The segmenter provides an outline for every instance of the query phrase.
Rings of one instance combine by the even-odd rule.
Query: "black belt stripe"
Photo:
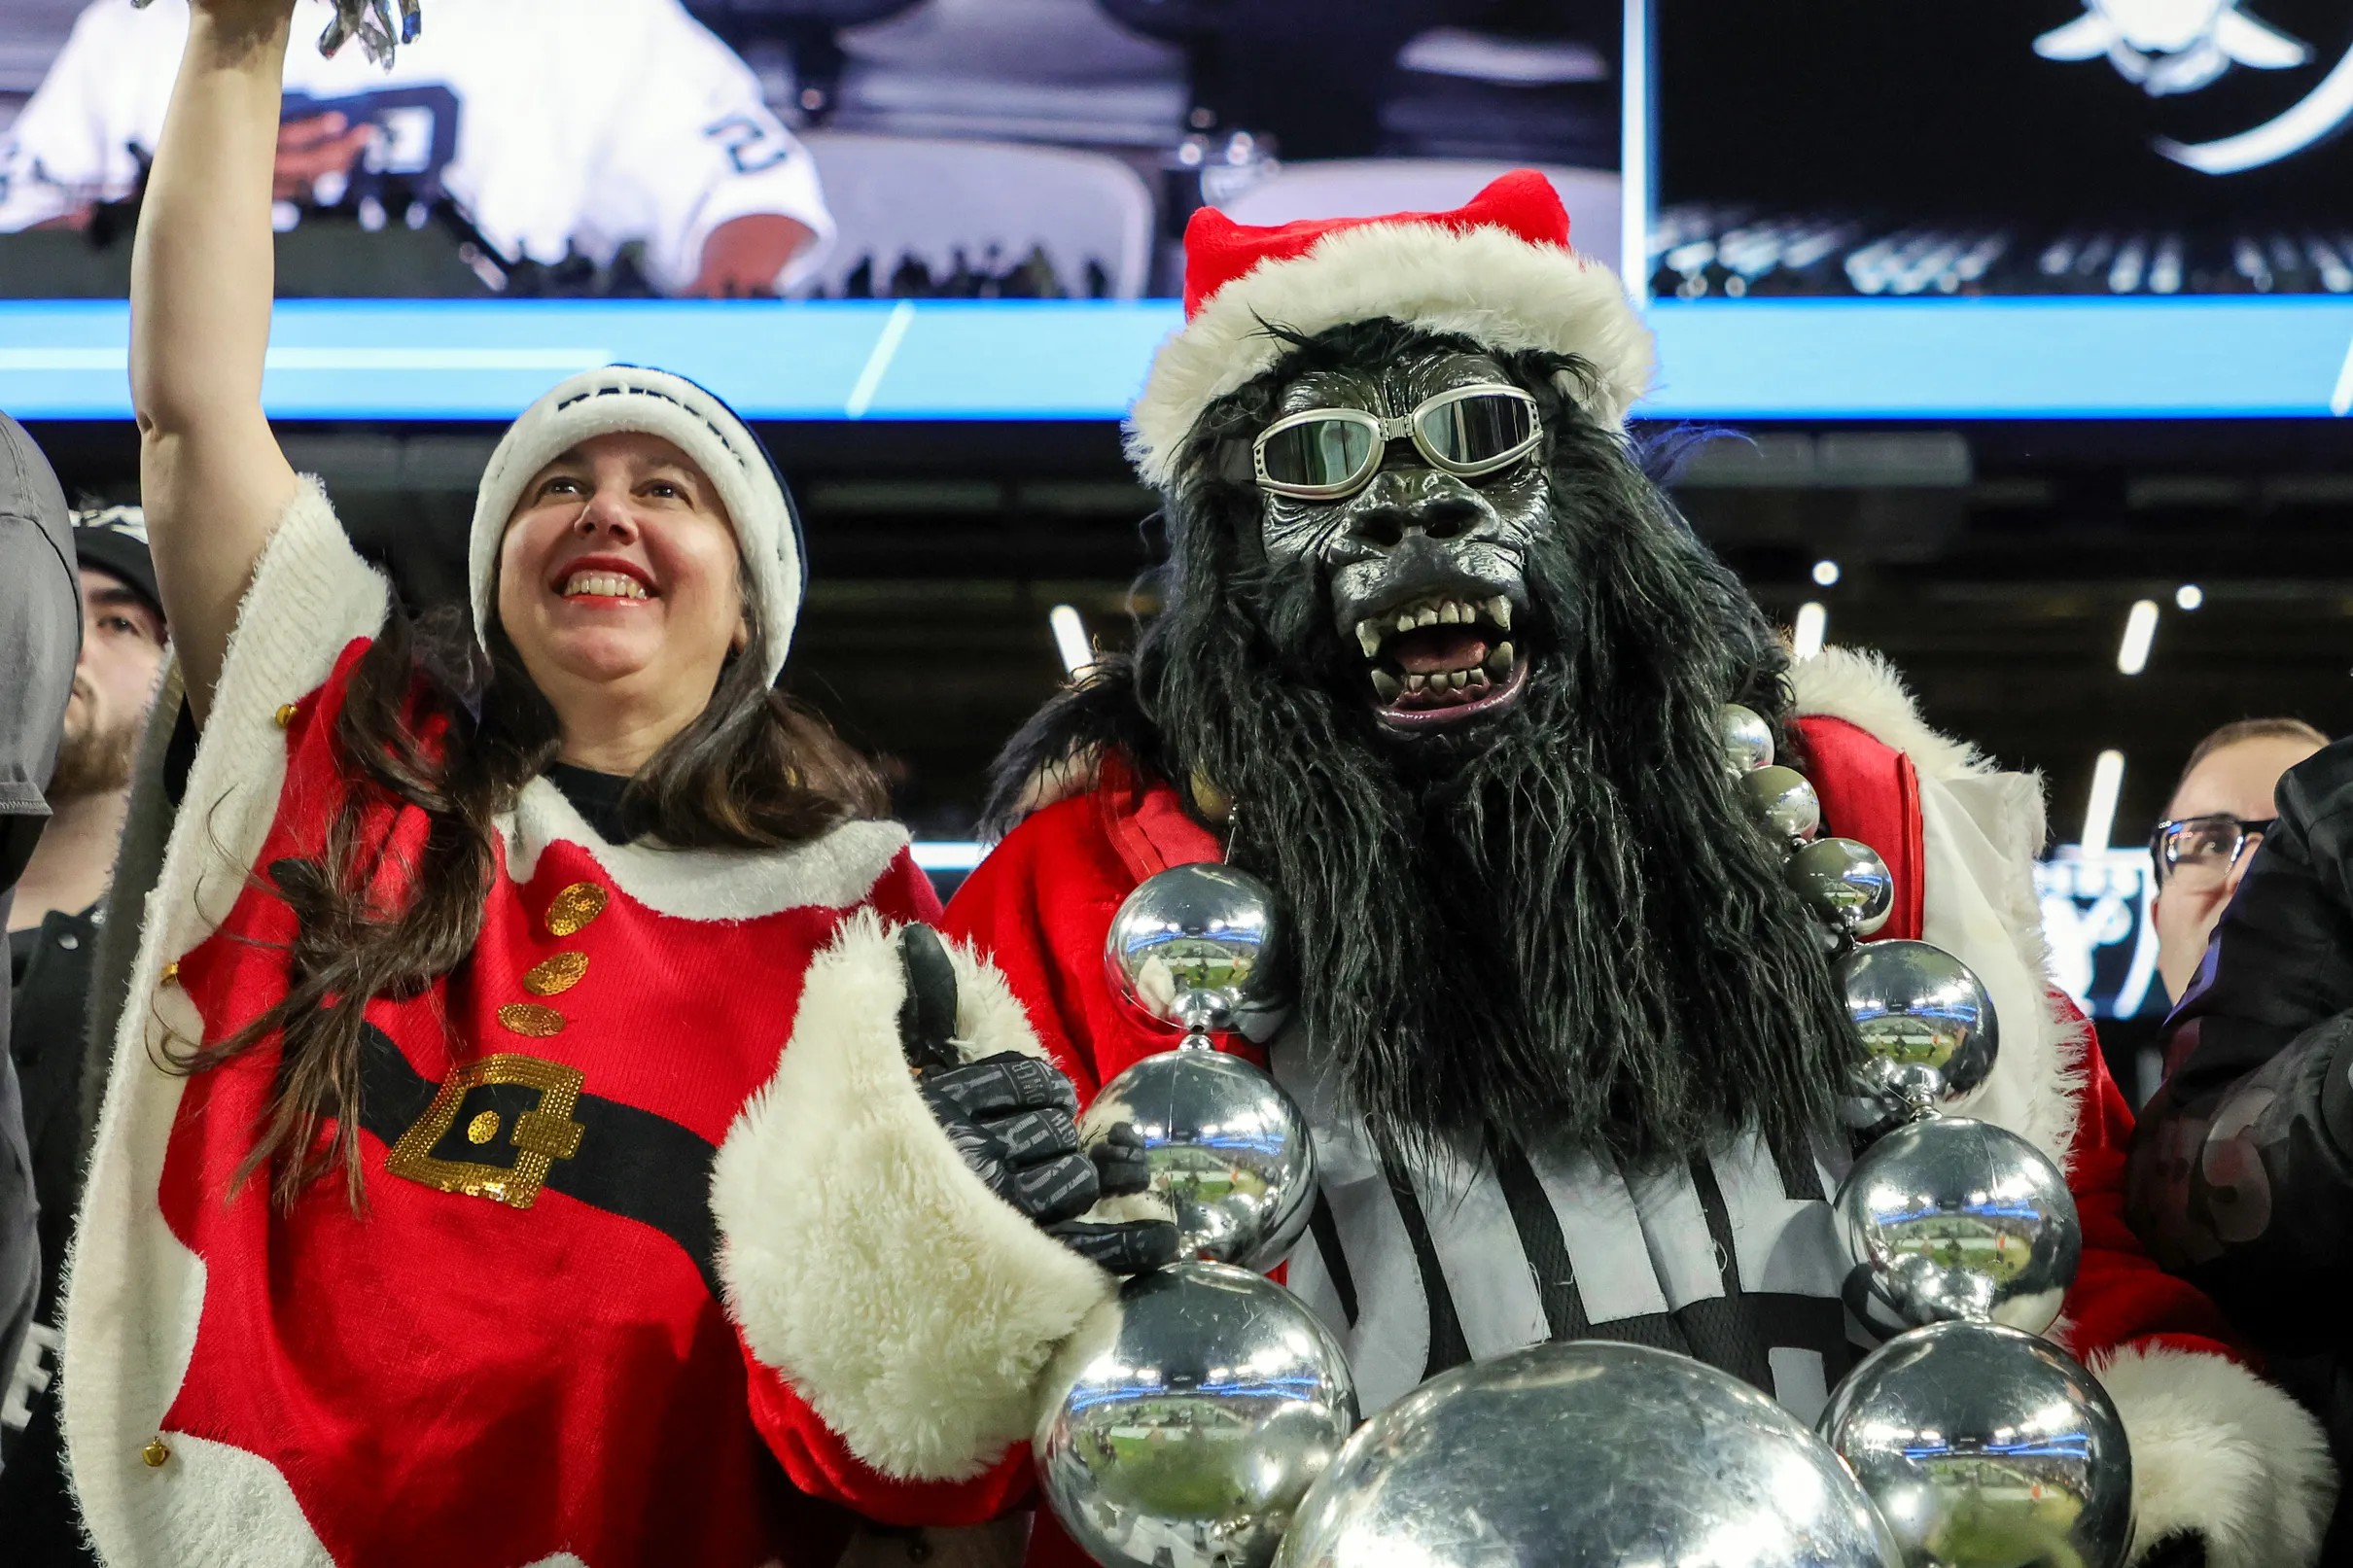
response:
[[[708,1199],[717,1147],[688,1129],[655,1113],[582,1092],[572,1114],[584,1131],[577,1156],[553,1161],[542,1186],[612,1214],[651,1227],[674,1239],[686,1253],[715,1299],[724,1299],[715,1265],[720,1234]],[[418,1073],[390,1037],[372,1025],[363,1025],[361,1124],[389,1147],[428,1110],[439,1087]]]
[[[1550,1200],[1527,1157],[1515,1148],[1498,1153],[1493,1162],[1496,1179],[1516,1228],[1523,1252],[1536,1285],[1551,1339],[1558,1342],[1586,1338],[1592,1331],[1561,1225]]]
[[[1311,1213],[1310,1229],[1336,1295],[1346,1323],[1352,1330],[1358,1318],[1358,1300],[1352,1274],[1342,1247],[1335,1215],[1326,1194],[1318,1187]]]
[[[1787,1151],[1776,1142],[1768,1144],[1785,1193],[1792,1200],[1822,1201],[1825,1197],[1818,1170],[1809,1150]]]
[[[1430,1236],[1426,1219],[1402,1164],[1386,1147],[1382,1152],[1382,1164],[1423,1282],[1429,1316],[1429,1349],[1422,1376],[1425,1379],[1470,1361],[1464,1335]]]

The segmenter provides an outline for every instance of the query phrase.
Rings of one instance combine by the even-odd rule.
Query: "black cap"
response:
[[[72,537],[77,558],[83,566],[111,573],[137,594],[160,616],[163,610],[147,537],[143,511],[139,506],[125,505],[74,513]]]

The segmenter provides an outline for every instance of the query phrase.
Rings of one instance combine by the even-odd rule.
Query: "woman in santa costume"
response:
[[[1308,1111],[1318,1151],[1320,1198],[1283,1276],[1343,1339],[1368,1412],[1453,1366],[1549,1339],[1610,1337],[1684,1350],[1752,1379],[1809,1421],[1854,1360],[1827,1197],[1853,1156],[1828,1105],[1851,1060],[1850,1028],[1805,911],[1779,877],[1784,851],[1726,781],[1720,705],[1755,708],[1820,800],[1822,829],[1878,851],[1895,894],[1880,939],[1921,938],[1961,958],[1984,982],[2000,1015],[1999,1067],[1959,1112],[2009,1128],[2064,1166],[2083,1220],[2086,1257],[2053,1334],[2093,1370],[2121,1411],[2133,1457],[2136,1562],[2266,1568],[2313,1562],[2335,1482],[2315,1423],[2245,1363],[2208,1301],[2152,1265],[2119,1212],[2129,1117],[2080,1015],[2048,986],[2031,869],[2045,837],[2039,785],[1931,731],[1883,663],[1836,649],[1793,665],[1753,604],[1641,473],[1622,423],[1650,377],[1651,342],[1613,275],[1569,249],[1567,214],[1541,177],[1504,178],[1459,211],[1246,228],[1205,210],[1187,232],[1186,326],[1161,349],[1130,424],[1131,452],[1164,499],[1172,547],[1160,610],[1132,657],[1108,655],[1016,740],[1001,778],[1015,824],[953,900],[947,926],[998,965],[1083,1096],[1171,1040],[1113,995],[1103,958],[1108,921],[1137,884],[1173,864],[1228,859],[1273,883],[1297,933],[1295,1016],[1259,1053]],[[1033,1563],[1081,1561],[1041,1519]]]
[[[161,1568],[833,1563],[850,1521],[820,1497],[893,1522],[982,1520],[1027,1482],[1006,1443],[1027,1428],[1030,1377],[1122,1266],[1149,1262],[1166,1233],[1071,1224],[1106,1183],[1076,1145],[1070,1099],[997,976],[916,929],[937,907],[862,762],[775,692],[803,591],[798,524],[764,449],[717,397],[664,372],[615,366],[567,379],[509,428],[482,477],[470,552],[474,627],[408,618],[346,540],[319,485],[288,468],[259,402],[271,294],[271,161],[292,0],[198,0],[137,241],[132,359],[147,513],[178,659],[161,707],[181,711],[180,801],[145,918],[96,1140],[65,1307],[64,1422],[75,1490],[103,1561]]]

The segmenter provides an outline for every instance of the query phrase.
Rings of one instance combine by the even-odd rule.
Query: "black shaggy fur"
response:
[[[1501,362],[1543,403],[1553,517],[1525,562],[1531,607],[1518,626],[1535,660],[1526,697],[1465,740],[1399,743],[1381,734],[1367,705],[1360,658],[1337,636],[1321,570],[1271,572],[1260,543],[1258,492],[1231,477],[1230,441],[1259,428],[1281,385],[1310,364],[1371,366],[1446,342],[1381,322],[1322,333],[1204,417],[1168,507],[1173,557],[1161,574],[1166,607],[1136,646],[1034,717],[1000,759],[994,810],[1001,823],[1024,779],[1089,747],[1113,747],[1180,790],[1196,769],[1239,801],[1228,854],[1286,895],[1297,945],[1300,1022],[1377,1131],[1420,1151],[1567,1137],[1632,1160],[1692,1154],[1734,1129],[1756,1129],[1792,1151],[1826,1124],[1854,1043],[1809,922],[1780,881],[1781,857],[1727,784],[1718,738],[1717,706],[1736,698],[1778,720],[1785,708],[1783,648],[1742,586],[1691,534],[1622,439],[1578,413],[1574,363],[1537,353]]]

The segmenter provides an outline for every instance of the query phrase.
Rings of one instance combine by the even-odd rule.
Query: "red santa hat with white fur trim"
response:
[[[1128,423],[1128,450],[1146,483],[1165,488],[1188,435],[1209,406],[1271,368],[1289,347],[1269,326],[1311,335],[1351,322],[1390,319],[1433,332],[1462,335],[1497,351],[1550,350],[1581,357],[1592,368],[1591,414],[1607,428],[1621,428],[1628,408],[1646,390],[1653,364],[1653,344],[1615,272],[1570,249],[1568,214],[1548,179],[1533,170],[1518,170],[1494,180],[1463,206],[1449,212],[1302,221],[1270,227],[1240,226],[1212,208],[1196,212],[1186,230],[1185,326],[1160,348]]]

